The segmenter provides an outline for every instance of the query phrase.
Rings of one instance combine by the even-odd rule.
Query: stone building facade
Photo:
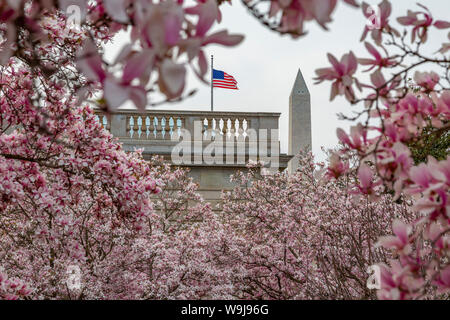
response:
[[[190,174],[199,185],[199,191],[207,201],[216,202],[220,197],[221,191],[232,187],[229,178],[236,170],[243,169],[249,160],[261,160],[267,164],[268,170],[288,170],[292,173],[296,168],[295,155],[300,149],[311,145],[311,127],[310,94],[300,70],[299,69],[289,99],[289,129],[288,154],[280,154],[279,131],[279,123],[280,113],[244,112],[165,111],[148,110],[144,112],[135,110],[120,110],[108,117],[98,112],[99,121],[116,137],[121,141],[126,152],[139,148],[143,149],[143,157],[149,159],[156,154],[176,164],[190,168]]]

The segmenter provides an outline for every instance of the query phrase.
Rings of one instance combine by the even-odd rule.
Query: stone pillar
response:
[[[110,130],[111,134],[115,137],[130,137],[127,133],[127,116],[124,114],[112,114],[110,120],[111,118]],[[135,124],[135,128],[137,128],[136,122]]]
[[[312,148],[311,127],[310,94],[300,70],[299,68],[289,99],[289,125],[288,154],[294,156],[289,163],[289,173],[294,173],[298,166],[298,159],[296,156],[301,149],[307,148]]]

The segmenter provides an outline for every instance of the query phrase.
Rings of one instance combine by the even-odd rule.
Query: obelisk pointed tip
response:
[[[291,95],[296,94],[305,95],[309,95],[309,91],[300,69],[299,67],[297,74],[294,84],[291,91]]]

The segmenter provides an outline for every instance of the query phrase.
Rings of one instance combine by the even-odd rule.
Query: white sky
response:
[[[288,142],[288,98],[299,67],[311,92],[312,134],[313,151],[319,161],[325,159],[320,147],[332,148],[337,142],[335,131],[337,127],[347,128],[349,123],[338,120],[336,114],[340,112],[350,113],[350,106],[343,98],[337,97],[333,102],[329,101],[330,83],[314,85],[315,69],[330,66],[326,56],[329,51],[339,58],[351,49],[359,57],[369,57],[363,44],[359,42],[365,22],[361,10],[339,3],[330,26],[330,31],[324,31],[314,22],[306,24],[307,36],[294,40],[287,36],[281,36],[267,29],[251,16],[239,1],[233,0],[233,6],[226,4],[221,6],[223,18],[222,23],[214,27],[215,30],[227,29],[232,33],[243,33],[246,37],[242,44],[236,47],[208,46],[206,51],[209,62],[210,55],[214,54],[214,68],[224,71],[234,76],[238,82],[239,90],[214,89],[214,109],[218,111],[275,112],[281,112],[280,125],[280,134],[281,152],[286,154]],[[175,110],[210,110],[210,87],[199,81],[191,71],[188,75],[186,92],[191,89],[199,89],[194,96],[179,103],[172,103],[157,107],[160,110],[166,109]],[[450,0],[426,0],[420,2],[428,7],[437,19],[448,19],[450,11]],[[410,0],[392,0],[393,8],[393,16],[406,15],[407,9],[417,10],[416,1]],[[433,32],[427,44],[434,51],[438,50],[441,42],[447,38],[448,29],[437,33]],[[108,47],[106,53],[115,55],[123,37]],[[381,1],[365,0],[370,4],[376,4]]]

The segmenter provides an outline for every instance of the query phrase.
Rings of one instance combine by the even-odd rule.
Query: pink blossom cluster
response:
[[[18,150],[10,145],[11,153],[3,154],[0,189],[3,200],[0,217],[0,252],[3,268],[19,280],[4,282],[5,298],[24,297],[35,299],[169,299],[230,298],[232,289],[229,272],[216,263],[215,251],[227,236],[222,230],[216,216],[197,193],[197,186],[183,169],[172,167],[158,158],[145,162],[138,153],[126,154],[96,120],[90,109],[80,108],[81,115],[68,115],[62,120],[70,119],[70,127],[61,133],[61,142],[55,145],[56,156],[51,153],[52,148],[36,139],[39,134],[35,132],[26,142],[28,153],[39,153],[40,158],[33,158],[34,154],[18,158]],[[73,266],[79,267],[81,288],[71,288],[69,270]],[[7,139],[18,134],[14,133],[1,135]],[[76,162],[69,156],[77,152]],[[41,159],[44,153],[50,160]],[[29,291],[25,283],[34,290]]]
[[[46,94],[41,97],[42,108],[37,111],[31,100],[35,98],[29,69],[16,63],[2,69],[0,105],[1,112],[0,153],[0,246],[1,267],[9,274],[1,273],[0,297],[6,299],[21,298],[44,299],[161,299],[228,298],[233,289],[226,279],[231,274],[217,263],[214,249],[219,247],[226,235],[222,230],[216,216],[197,193],[197,185],[188,177],[185,170],[174,168],[157,160],[145,161],[140,153],[126,153],[108,131],[104,130],[89,106],[77,106],[67,93],[67,88],[41,77]],[[72,276],[69,272],[75,266],[79,269],[80,287],[70,287]]]
[[[270,1],[270,6],[264,6],[264,1],[254,0],[243,0],[244,5],[251,10],[256,18],[271,29],[280,33],[287,33],[295,37],[304,36],[307,32],[304,27],[305,22],[315,21],[323,28],[328,30],[328,25],[332,20],[331,16],[336,7],[338,0],[274,0]],[[341,0],[355,7],[359,6],[358,2],[354,0]]]
[[[239,267],[240,272],[235,274],[236,297],[248,299],[367,299],[375,297],[375,292],[367,287],[367,268],[380,261],[388,261],[391,256],[388,250],[376,246],[378,237],[389,231],[391,220],[398,216],[412,222],[413,214],[406,205],[395,204],[390,196],[384,196],[377,202],[370,201],[369,196],[349,193],[345,185],[349,183],[342,177],[338,181],[326,179],[324,164],[319,164],[319,171],[311,154],[303,152],[299,155],[299,170],[293,175],[282,173],[262,177],[259,173],[261,168],[256,164],[251,166],[248,173],[242,172],[235,175],[234,180],[237,186],[233,191],[224,194],[223,208],[225,219],[224,225],[232,229],[227,257],[234,268]]]
[[[331,98],[341,94],[352,104],[364,103],[364,110],[356,112],[357,117],[343,117],[357,122],[348,133],[341,129],[336,130],[341,144],[340,150],[332,155],[328,169],[328,176],[335,179],[354,170],[349,163],[357,156],[357,171],[350,192],[370,195],[373,202],[385,192],[392,193],[397,201],[411,202],[413,210],[421,216],[410,224],[395,219],[392,227],[395,235],[380,238],[378,245],[392,250],[397,257],[382,267],[382,289],[377,293],[380,299],[413,299],[433,296],[437,293],[448,293],[450,268],[449,264],[450,182],[450,156],[438,160],[429,155],[425,163],[416,163],[411,148],[434,136],[448,136],[450,113],[450,84],[446,73],[450,64],[448,57],[436,54],[432,57],[422,53],[422,46],[426,45],[428,31],[450,28],[450,23],[442,20],[435,20],[427,8],[419,5],[424,11],[409,11],[407,15],[396,20],[408,29],[404,31],[411,33],[411,42],[416,44],[416,49],[412,49],[401,35],[388,24],[388,18],[391,12],[391,4],[385,0],[380,5],[382,28],[371,31],[366,28],[363,38],[370,31],[377,48],[366,41],[366,47],[373,59],[355,59],[351,51],[338,62],[332,55],[328,55],[333,67],[317,70],[317,81],[332,81]],[[374,70],[370,76],[370,83],[363,83],[356,74],[358,64],[371,66],[368,71]],[[442,72],[417,69],[421,64],[434,63]],[[361,92],[360,96],[355,95],[355,85]],[[387,79],[383,74],[389,71],[392,75]]]
[[[45,73],[54,73],[62,67],[69,69],[72,74],[74,65],[81,71],[87,82],[80,84],[76,88],[82,98],[87,85],[102,89],[103,99],[96,101],[103,109],[112,110],[123,104],[127,100],[131,100],[139,108],[143,109],[150,104],[148,94],[153,91],[158,90],[170,100],[181,96],[185,85],[186,67],[191,66],[193,70],[202,81],[207,72],[207,61],[204,49],[211,44],[234,46],[244,40],[242,35],[231,35],[225,30],[210,33],[213,24],[221,21],[221,14],[216,0],[198,0],[195,5],[187,5],[182,1],[167,0],[163,1],[141,0],[137,1],[123,0],[87,2],[83,0],[34,1],[3,1],[0,10],[0,21],[3,40],[0,60],[3,65],[7,64],[10,57],[20,57]],[[113,62],[106,63],[101,45],[109,41],[120,30],[131,32],[130,41],[120,49],[120,53]],[[70,25],[71,9],[75,5],[79,10],[78,25]],[[58,50],[58,61],[42,58],[47,55],[54,55]],[[18,34],[22,35],[18,41]]]
[[[122,236],[115,231],[123,224],[128,233],[138,232],[154,213],[150,196],[161,191],[144,160],[133,154],[127,154],[108,132],[102,128],[89,107],[76,107],[71,100],[65,99],[66,90],[51,82],[45,83],[48,98],[42,101],[42,108],[38,113],[30,101],[34,96],[28,69],[23,67],[11,66],[3,69],[1,86],[2,94],[0,98],[1,117],[0,152],[0,250],[2,267],[7,270],[9,276],[17,278],[31,286],[35,298],[55,298],[63,292],[65,297],[70,297],[64,279],[68,266],[88,263],[99,260],[106,264],[105,257],[112,252],[113,244],[120,243]]]
[[[18,279],[14,279],[8,278],[7,274],[0,269],[0,300],[15,300],[26,297],[30,295],[32,291],[27,284]]]

